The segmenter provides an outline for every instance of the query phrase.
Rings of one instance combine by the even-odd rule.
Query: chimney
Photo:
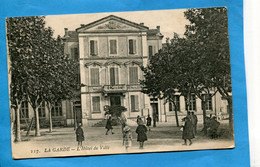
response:
[[[160,26],[156,26],[157,29],[160,33]]]
[[[64,28],[65,32],[65,35],[63,36],[68,37],[69,36],[68,32],[68,28]]]
[[[141,26],[145,26],[144,25],[143,21],[142,23],[140,23]]]

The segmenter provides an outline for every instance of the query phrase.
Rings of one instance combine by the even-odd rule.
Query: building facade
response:
[[[59,125],[72,126],[77,121],[90,126],[105,118],[105,106],[121,105],[127,108],[125,115],[128,119],[136,119],[137,116],[146,116],[149,114],[155,117],[160,122],[175,122],[175,118],[174,105],[158,99],[149,97],[141,92],[141,87],[139,80],[144,79],[143,73],[140,67],[145,66],[149,63],[149,57],[158,52],[162,47],[162,42],[163,36],[160,32],[160,25],[154,29],[150,29],[142,23],[138,24],[113,15],[109,16],[88,24],[82,25],[74,31],[69,31],[66,27],[63,39],[65,45],[64,50],[65,54],[69,55],[74,59],[79,61],[79,81],[82,85],[81,90],[81,97],[72,101],[63,101],[56,104],[52,112],[53,119]],[[177,109],[179,115],[186,115],[186,110],[192,110],[198,115],[202,115],[202,108],[201,101],[195,95],[191,97],[191,102],[189,106],[185,105],[185,101],[183,96],[176,95]],[[227,113],[227,102],[220,97],[222,96],[218,93],[210,99],[206,106],[207,114],[217,114],[221,111],[223,113]],[[27,120],[33,117],[33,111],[27,102],[22,105],[21,115],[25,115],[22,120]],[[42,121],[41,122],[47,121],[49,114],[44,104],[39,109],[39,115]]]

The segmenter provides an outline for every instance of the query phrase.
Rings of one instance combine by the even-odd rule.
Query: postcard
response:
[[[233,112],[232,90],[227,8],[222,7],[214,8],[200,8],[126,12],[62,15],[55,15],[6,18],[7,46],[11,128],[12,155],[14,159],[38,158],[43,157],[83,156],[96,155],[160,152],[235,148],[234,137]]]

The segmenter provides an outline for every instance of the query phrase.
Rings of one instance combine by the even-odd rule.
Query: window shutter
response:
[[[94,56],[95,52],[94,49],[95,51],[94,46],[94,40],[91,40],[90,43],[90,55],[93,56]]]
[[[133,95],[131,95],[131,111],[134,112],[135,110],[135,96]]]
[[[135,110],[139,110],[139,106],[138,95],[135,95]]]
[[[110,40],[110,54],[117,54],[117,41],[115,40]]]
[[[133,40],[133,54],[136,54],[136,46],[137,48],[136,44],[136,40]]]
[[[130,84],[137,83],[138,83],[138,68],[136,67],[129,67],[129,74],[130,80]]]
[[[115,85],[115,75],[114,68],[110,68],[110,85]]]
[[[173,106],[171,102],[169,102],[169,111],[173,111]]]
[[[97,41],[94,41],[94,54],[97,55],[98,55],[98,45]]]
[[[129,41],[129,54],[133,54],[134,53],[133,46],[133,40],[131,38]]]
[[[152,56],[153,54],[153,46],[149,46],[149,56]]]
[[[99,69],[97,68],[92,68],[91,71],[91,85],[99,85]]]
[[[93,107],[93,112],[100,112],[100,97],[98,96],[94,97],[92,97]]]
[[[119,77],[118,68],[114,68],[115,76],[115,84],[119,84]]]
[[[78,60],[79,58],[79,52],[78,48],[74,48],[74,60]]]

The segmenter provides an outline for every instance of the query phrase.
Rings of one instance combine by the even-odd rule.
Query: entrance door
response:
[[[157,123],[159,119],[158,108],[158,103],[151,103],[152,110],[152,114],[154,121],[155,119]]]
[[[121,101],[120,96],[110,96],[110,105],[113,106],[121,106]]]
[[[82,124],[82,116],[81,107],[79,106],[75,106],[74,109],[75,112],[77,125],[80,123]]]

